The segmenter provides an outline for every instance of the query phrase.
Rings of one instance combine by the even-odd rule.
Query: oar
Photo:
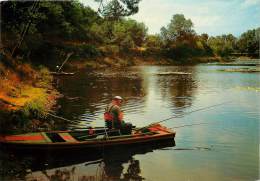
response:
[[[174,118],[182,117],[188,114],[189,114],[200,111],[212,108],[218,106],[231,102],[232,101],[227,101],[229,102],[224,102],[219,104],[215,104],[210,106],[197,109],[189,112],[183,113],[179,115],[176,115],[160,121],[152,123],[144,127],[139,128],[138,131],[142,130],[146,128],[148,128],[153,125],[158,124],[162,122],[164,122],[170,120]]]
[[[73,53],[74,52],[69,52],[71,53],[68,53],[66,58],[64,62],[62,64],[57,72],[60,72],[64,65],[68,60]]]
[[[85,166],[92,165],[90,164],[95,164],[103,162],[103,159],[101,159],[94,161],[90,161],[86,163],[85,162]]]
[[[74,122],[77,120],[70,120],[66,118],[59,116],[53,114],[49,112],[44,112],[50,116],[51,116],[55,118],[69,122]],[[79,131],[82,130],[97,129],[108,129],[105,127],[95,127],[93,128],[89,126],[90,127],[82,128],[75,128],[71,130],[73,131],[78,129]]]

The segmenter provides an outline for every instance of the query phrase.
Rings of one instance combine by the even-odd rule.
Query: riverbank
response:
[[[140,54],[135,55],[131,54],[129,55],[124,55],[108,56],[89,59],[85,59],[73,60],[73,59],[68,63],[70,67],[77,69],[91,68],[92,69],[98,69],[111,67],[112,68],[120,68],[132,66],[154,65],[196,65],[202,63],[230,62],[230,59],[226,59],[218,56],[205,56],[181,59],[179,60],[175,60],[159,55],[154,55],[144,56]]]
[[[1,128],[0,132],[5,132],[10,130],[29,131],[37,131],[40,129],[52,129],[53,125],[47,115],[56,104],[56,100],[61,94],[52,86],[53,78],[48,69],[48,68],[41,66],[34,66],[29,63],[21,59],[14,59],[7,53],[2,52],[0,66],[0,107]],[[94,69],[109,68],[120,68],[132,66],[153,65],[194,65],[199,63],[218,62],[223,60],[219,57],[201,57],[189,58],[181,60],[173,60],[156,53],[151,54],[143,51],[133,51],[126,54],[120,54],[99,56],[91,59],[71,59],[66,67],[78,70],[86,68]]]
[[[60,93],[53,87],[52,82],[53,77],[50,74],[48,69],[41,66],[35,67],[28,63],[24,63],[20,60],[14,59],[10,57],[12,56],[3,53],[1,57],[0,68],[0,119],[1,128],[0,126],[0,132],[7,132],[11,130],[20,131],[34,131],[44,127],[47,129],[51,127],[47,119],[47,114],[53,107],[56,103],[56,99],[60,96]]]

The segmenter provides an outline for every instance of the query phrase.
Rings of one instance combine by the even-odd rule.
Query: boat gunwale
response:
[[[52,149],[67,148],[68,146],[75,147],[79,147],[83,146],[88,147],[100,147],[105,146],[122,145],[131,144],[154,141],[159,140],[170,139],[174,139],[176,132],[173,132],[169,133],[151,135],[137,135],[133,137],[127,138],[123,138],[113,139],[115,140],[109,139],[91,140],[72,142],[60,142],[52,143],[48,142],[44,143],[35,143],[17,142],[11,141],[13,142],[5,141],[0,141],[0,144],[3,144],[8,146],[27,147],[31,147],[41,149],[49,149],[54,148]]]
[[[99,143],[87,144],[58,144],[53,145],[51,144],[32,145],[20,144],[8,144],[5,148],[13,150],[29,151],[30,152],[34,150],[41,151],[45,151],[43,152],[50,151],[66,151],[71,150],[69,151],[79,150],[83,150],[88,149],[88,151],[94,149],[94,150],[103,148],[107,147],[122,146],[120,147],[127,146],[142,144],[146,144],[160,141],[169,140],[174,140],[174,134],[172,134],[165,137],[160,137],[152,139],[143,140],[139,140],[134,142],[119,142],[112,144],[110,143],[109,145],[108,143],[104,144],[104,142]]]

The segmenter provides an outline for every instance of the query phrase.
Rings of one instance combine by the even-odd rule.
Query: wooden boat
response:
[[[76,73],[70,72],[50,72],[51,75],[60,76],[64,76],[62,75],[67,76],[71,76],[75,74]]]
[[[174,139],[175,135],[175,132],[159,124],[156,124],[146,129],[141,131],[137,129],[133,130],[131,134],[127,135],[120,135],[118,130],[110,130],[102,128],[98,129],[94,129],[90,128],[83,131],[61,131],[39,132],[31,133],[15,135],[4,135],[0,136],[0,142],[1,146],[14,149],[25,150],[40,150],[44,151],[53,150],[74,150],[88,148],[86,149],[97,148],[101,148],[113,146],[127,145],[140,144],[148,143],[157,141],[170,140]]]

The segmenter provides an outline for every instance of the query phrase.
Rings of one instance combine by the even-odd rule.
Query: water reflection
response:
[[[140,176],[141,171],[139,162],[140,161],[133,158],[132,158],[128,161],[127,165],[128,164],[126,173],[123,173],[123,168],[122,164],[109,161],[110,162],[104,161],[90,166],[95,167],[95,173],[89,174],[91,175],[84,173],[79,173],[76,166],[65,168],[60,169],[48,170],[49,171],[44,170],[35,174],[33,173],[30,174],[25,177],[25,181],[131,181],[139,181],[144,180],[144,178]]]
[[[4,159],[6,162],[0,164],[5,166],[5,173],[1,173],[1,176],[8,176],[10,180],[14,179],[18,180],[35,181],[84,181],[90,180],[101,181],[103,180],[110,181],[120,180],[125,181],[131,180],[136,181],[143,180],[141,173],[140,162],[134,156],[148,153],[158,149],[166,148],[175,146],[174,140],[169,140],[167,141],[131,146],[121,147],[118,148],[112,147],[108,149],[104,149],[92,151],[86,150],[82,150],[75,152],[67,152],[58,153],[54,152],[42,153],[35,153],[31,155],[20,153],[11,153],[5,154],[8,158]],[[4,177],[3,180],[9,180]],[[2,152],[1,155],[4,155]]]
[[[89,126],[103,126],[103,109],[114,95],[120,95],[126,98],[123,108],[125,112],[126,121],[138,126],[143,126],[155,121],[159,121],[179,113],[187,112],[212,105],[232,100],[232,103],[192,114],[163,123],[169,127],[202,122],[211,123],[201,126],[193,126],[177,129],[176,139],[177,147],[170,149],[159,150],[149,153],[150,146],[135,151],[126,149],[101,152],[98,156],[84,152],[75,154],[59,159],[51,153],[45,157],[41,156],[34,161],[30,156],[17,158],[17,156],[5,157],[0,157],[0,175],[13,176],[9,179],[0,179],[1,180],[19,180],[16,175],[23,180],[43,180],[47,177],[41,172],[45,170],[48,176],[55,178],[62,173],[69,171],[71,180],[133,180],[144,179],[154,181],[159,180],[170,181],[174,180],[229,181],[237,181],[258,180],[259,174],[259,91],[252,91],[252,88],[256,89],[260,88],[259,74],[249,73],[229,73],[217,71],[224,67],[203,65],[192,67],[184,66],[161,67],[157,66],[137,67],[120,71],[110,71],[80,72],[73,77],[60,77],[58,85],[60,90],[64,93],[64,97],[59,100],[61,104],[58,114],[64,117],[75,120],[59,126],[65,129],[74,127],[79,128]],[[191,74],[167,75],[157,75],[164,72],[183,72]]]
[[[186,108],[191,106],[195,91],[197,87],[195,79],[196,79],[196,68],[188,66],[174,67],[156,67],[135,67],[118,71],[111,70],[90,72],[86,71],[80,72],[72,77],[59,77],[57,80],[57,86],[64,95],[64,97],[59,100],[60,108],[58,114],[69,119],[76,120],[67,125],[60,125],[60,126],[78,128],[85,127],[89,125],[96,126],[103,126],[103,112],[105,107],[114,95],[120,95],[125,98],[125,102],[123,109],[127,118],[131,120],[142,120],[142,115],[150,120],[149,118],[157,118],[147,114],[154,111],[152,110],[159,106],[165,107],[173,113],[180,113]],[[158,76],[157,73],[168,72],[170,71],[182,72],[186,74]],[[136,115],[140,115],[137,119]]]
[[[115,95],[120,95],[125,98],[128,103],[129,107],[129,111],[131,111],[133,107],[133,102],[137,101],[142,106],[142,98],[145,94],[145,91],[142,86],[142,79],[137,72],[122,71],[120,72],[107,71],[103,72],[85,72],[83,71],[72,77],[59,77],[57,81],[57,85],[59,89],[65,96],[58,101],[61,106],[58,114],[63,116],[69,119],[78,120],[78,126],[81,127],[88,124],[92,122],[96,119],[102,118],[103,112],[106,104],[110,102],[112,97]],[[138,109],[141,109],[140,105]]]
[[[175,67],[175,69],[174,70],[171,66],[171,69],[167,69],[164,71],[172,71],[184,73],[186,74],[182,74],[172,75],[173,74],[162,76],[164,75],[158,76],[157,84],[163,97],[169,101],[169,108],[173,110],[174,112],[179,111],[183,111],[185,107],[189,107],[192,105],[192,101],[194,96],[194,91],[196,90],[197,86],[197,82],[195,81],[196,77],[196,67],[184,66],[182,67]]]

